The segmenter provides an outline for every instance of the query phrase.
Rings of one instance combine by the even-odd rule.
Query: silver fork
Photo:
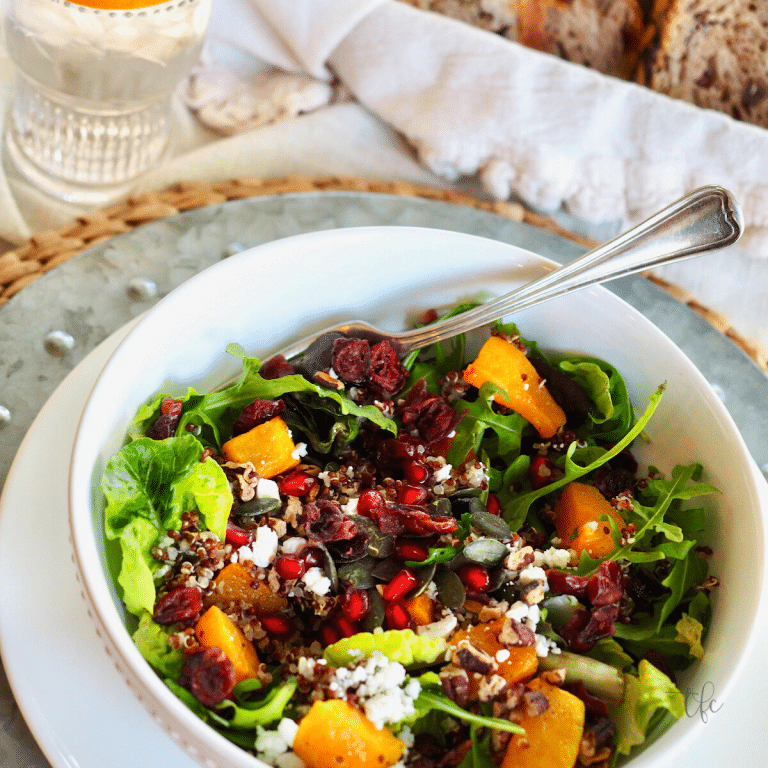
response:
[[[480,327],[515,312],[582,288],[658,266],[700,255],[735,243],[741,235],[743,220],[740,207],[727,190],[716,186],[706,186],[694,191],[617,237],[537,279],[511,292],[451,318],[418,329],[395,333],[385,333],[363,321],[352,321],[335,325],[307,336],[282,349],[279,353],[292,360],[304,353],[301,367],[316,369],[328,366],[318,361],[328,359],[333,341],[341,336],[367,339],[372,342],[387,339],[393,343],[401,357],[411,351]]]

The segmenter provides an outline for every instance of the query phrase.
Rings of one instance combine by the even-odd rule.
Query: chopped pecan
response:
[[[581,765],[597,768],[608,765],[613,754],[616,730],[615,725],[609,717],[603,717],[595,723],[585,728],[579,747],[579,761]]]
[[[498,665],[494,657],[485,651],[472,644],[469,640],[463,639],[458,644],[453,654],[452,660],[460,667],[468,672],[477,672],[483,675],[495,673],[498,669]]]
[[[467,671],[459,667],[451,665],[446,665],[440,672],[440,680],[443,691],[450,699],[460,706],[465,706],[468,700],[469,690],[469,677]]]
[[[505,695],[508,684],[505,678],[498,674],[494,674],[490,676],[484,676],[480,681],[478,691],[478,697],[481,702],[489,702],[497,699]]]
[[[478,622],[482,624],[490,622],[500,618],[504,615],[509,608],[509,603],[505,601],[501,601],[490,605],[483,606],[478,615]]]
[[[520,592],[520,599],[528,605],[535,605],[540,603],[544,600],[545,594],[545,585],[543,581],[539,580],[535,580],[528,583],[523,586]]]
[[[507,648],[525,646],[530,646],[535,644],[535,633],[530,628],[518,621],[507,617],[504,622],[498,637],[500,643]]]
[[[566,677],[566,670],[562,668],[543,671],[540,676],[543,680],[552,685],[559,687],[565,683]]]
[[[540,715],[547,710],[550,706],[549,700],[543,692],[536,690],[531,691],[526,691],[523,695],[523,706],[526,715],[531,718]]]
[[[525,546],[520,549],[511,552],[506,558],[504,564],[507,569],[511,571],[519,571],[534,562],[535,558],[532,546]]]
[[[315,383],[321,386],[338,391],[344,390],[344,384],[340,379],[336,378],[327,373],[322,371],[319,371],[313,374],[312,378]]]

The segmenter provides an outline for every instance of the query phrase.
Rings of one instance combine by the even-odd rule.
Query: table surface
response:
[[[571,241],[491,213],[452,204],[400,196],[363,193],[323,192],[249,199],[204,208],[151,224],[92,248],[29,286],[0,310],[0,377],[3,405],[12,413],[11,421],[3,428],[0,446],[0,484],[5,477],[22,437],[53,390],[97,345],[190,276],[234,252],[284,236],[325,228],[375,224],[437,227],[483,235],[525,247],[562,263],[579,254],[584,248]],[[740,350],[692,310],[645,279],[637,276],[613,282],[609,287],[652,320],[683,349],[713,385],[737,423],[758,466],[768,467],[768,436],[762,428],[762,404],[768,401],[768,377]],[[48,764],[28,731],[0,668],[0,763],[6,768],[42,768]],[[66,334],[72,348],[53,345],[51,331]]]

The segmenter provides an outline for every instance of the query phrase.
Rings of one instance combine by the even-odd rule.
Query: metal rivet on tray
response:
[[[222,253],[222,259],[224,259],[234,255],[242,252],[246,250],[245,246],[237,242],[232,242],[225,247]]]
[[[9,424],[11,420],[11,413],[9,409],[4,406],[0,405],[0,427],[6,424]]]
[[[49,333],[44,340],[44,348],[51,355],[60,357],[65,355],[73,349],[75,345],[75,339],[68,333],[57,330]]]
[[[157,286],[155,282],[148,278],[138,277],[131,280],[128,284],[126,289],[128,297],[134,301],[145,301],[156,297],[158,292]]]

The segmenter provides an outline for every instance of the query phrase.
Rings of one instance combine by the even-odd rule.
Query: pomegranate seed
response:
[[[487,502],[486,507],[488,512],[496,516],[500,515],[502,510],[501,505],[496,495],[492,493],[489,493]]]
[[[415,460],[412,460],[404,463],[403,470],[405,476],[409,483],[416,485],[425,481],[429,475],[429,470],[425,465]]]
[[[385,607],[385,615],[387,622],[389,628],[399,630],[412,628],[414,624],[413,619],[402,602],[390,602]]]
[[[372,511],[384,507],[385,503],[381,494],[376,489],[367,489],[361,493],[358,499],[357,510],[358,514],[368,517]]]
[[[487,591],[491,584],[490,576],[488,571],[484,566],[477,564],[466,564],[459,569],[458,575],[461,581],[469,587],[478,592],[483,593]]]
[[[279,482],[279,489],[282,494],[290,496],[300,497],[305,495],[317,485],[317,479],[302,471],[298,470],[289,474]]]
[[[396,601],[404,598],[407,593],[417,585],[418,580],[415,574],[411,569],[406,567],[400,570],[384,588],[382,594],[385,601]]]
[[[394,555],[402,560],[418,561],[421,562],[427,559],[429,555],[428,547],[421,543],[407,540],[398,540],[395,545],[393,552]]]
[[[290,618],[276,614],[262,615],[259,620],[262,626],[269,634],[283,638],[290,636],[295,632],[295,627]]]
[[[301,551],[300,556],[306,568],[317,567],[322,566],[325,561],[323,550],[318,547],[307,547]]]
[[[364,618],[369,612],[370,603],[368,593],[364,590],[349,586],[341,599],[341,608],[345,617],[351,621],[358,621]]]
[[[537,490],[549,484],[555,479],[553,471],[555,470],[553,463],[546,457],[539,455],[532,459],[528,472],[528,476],[533,489]]]
[[[404,485],[398,490],[397,500],[399,503],[409,505],[419,505],[424,503],[428,496],[428,491],[424,487],[416,485]]]
[[[307,567],[304,560],[300,554],[281,554],[275,559],[274,568],[280,577],[286,580],[292,580],[297,579],[304,575]]]
[[[320,627],[320,633],[321,641],[324,646],[329,646],[341,639],[341,635],[337,628],[326,623]]]
[[[359,632],[359,628],[355,622],[351,621],[344,615],[336,617],[335,624],[336,628],[342,637],[351,637]]]
[[[238,527],[231,524],[228,524],[226,529],[225,542],[234,546],[243,546],[248,544],[251,538],[248,532]]]

